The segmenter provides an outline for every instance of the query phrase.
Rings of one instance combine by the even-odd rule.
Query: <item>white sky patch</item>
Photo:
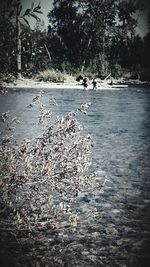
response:
[[[137,11],[134,16],[137,20],[138,18],[138,26],[136,28],[136,33],[140,35],[142,37],[144,37],[148,32],[148,22],[147,24],[148,18],[148,12],[142,11]]]
[[[38,14],[37,12],[37,15],[40,19],[44,21],[45,27],[46,29],[48,25],[48,18],[47,16],[50,10],[52,9],[53,5],[53,0],[40,0],[42,1],[38,0],[21,0],[22,5],[23,7],[22,12],[25,12],[26,9],[31,7],[32,2],[33,2],[35,7],[36,6],[40,3],[41,7],[41,12],[42,10],[43,14]],[[36,23],[36,20],[33,18],[31,17],[28,19],[30,24],[31,28],[35,28],[34,27]]]

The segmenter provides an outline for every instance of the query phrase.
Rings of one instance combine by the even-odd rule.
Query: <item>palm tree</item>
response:
[[[22,70],[21,63],[21,34],[22,30],[21,29],[22,21],[23,21],[30,27],[29,23],[27,19],[27,17],[31,17],[30,16],[37,20],[39,20],[38,15],[37,17],[36,13],[41,14],[42,14],[40,3],[36,6],[34,8],[34,3],[31,4],[31,8],[26,9],[25,13],[22,16],[21,10],[22,12],[22,6],[20,0],[17,0],[16,11],[16,34],[17,52],[17,65],[18,77],[21,77],[21,68]]]
[[[21,72],[22,68],[21,63],[21,57],[22,53],[21,48],[21,40],[22,26],[24,23],[30,27],[28,20],[29,17],[33,17],[34,19],[39,20],[37,13],[40,14],[42,14],[40,3],[36,6],[34,8],[34,3],[32,3],[30,8],[27,8],[23,15],[22,12],[22,5],[20,0],[9,0],[8,2],[9,14],[9,18],[15,18],[16,36],[16,54],[17,60],[16,58],[17,66],[18,77],[21,77]]]

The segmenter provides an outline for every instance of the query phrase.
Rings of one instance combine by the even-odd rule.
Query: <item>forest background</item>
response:
[[[45,12],[44,1],[40,3],[29,1],[12,0],[2,1],[1,7],[0,28],[1,33],[0,38],[0,69],[1,77],[7,76],[12,77],[22,76],[27,77],[38,77],[42,79],[63,80],[64,72],[76,76],[83,74],[90,78],[95,77],[105,78],[110,72],[114,78],[122,77],[135,79],[150,80],[150,57],[149,53],[150,41],[150,13],[148,1],[116,0],[56,0],[47,2],[47,15]],[[139,14],[146,14],[145,19],[146,30],[143,36],[137,29],[141,20]],[[44,25],[43,16],[48,17],[48,25]],[[34,27],[30,18],[33,18],[36,22]],[[53,78],[46,75],[53,72]],[[58,74],[54,79],[54,72]]]

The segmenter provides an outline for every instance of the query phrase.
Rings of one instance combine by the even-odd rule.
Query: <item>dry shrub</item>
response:
[[[63,72],[62,74],[59,70],[50,69],[42,71],[37,74],[37,78],[40,80],[54,82],[62,82],[64,81],[64,77]]]
[[[87,103],[65,116],[58,117],[52,121],[52,112],[43,108],[42,101],[43,92],[41,92],[31,101],[33,102],[27,107],[31,108],[36,104],[39,111],[39,124],[44,124],[44,130],[40,137],[32,138],[22,141],[20,145],[15,145],[11,136],[6,135],[1,138],[0,152],[1,156],[1,175],[0,179],[1,187],[1,196],[0,201],[4,208],[5,212],[4,220],[8,220],[10,224],[17,229],[33,229],[45,226],[53,228],[77,226],[78,215],[73,208],[73,204],[80,196],[83,192],[88,190],[92,191],[101,189],[106,180],[98,173],[94,173],[87,175],[85,173],[91,163],[90,156],[93,145],[93,140],[90,135],[86,136],[82,135],[81,127],[76,117],[82,113],[86,113],[91,103]],[[19,123],[17,118],[10,119],[10,114],[7,112],[1,114],[1,119],[2,123],[7,123],[7,127],[13,128],[15,124]],[[43,123],[48,121],[48,127]],[[53,100],[51,104],[56,104]],[[2,224],[6,223],[2,220]]]
[[[70,74],[64,73],[64,81],[68,83],[72,83],[76,82],[75,76]]]

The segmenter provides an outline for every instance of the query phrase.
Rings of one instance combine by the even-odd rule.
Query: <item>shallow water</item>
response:
[[[83,126],[83,132],[91,134],[95,140],[92,157],[93,162],[92,167],[93,170],[101,169],[105,171],[109,179],[105,186],[104,191],[93,198],[87,193],[86,197],[81,200],[79,208],[84,211],[88,210],[89,214],[83,213],[83,221],[80,221],[77,231],[73,234],[62,237],[58,235],[58,244],[52,247],[49,243],[49,251],[47,254],[52,263],[47,266],[101,266],[105,267],[130,266],[140,267],[145,266],[150,266],[149,258],[150,244],[150,140],[150,90],[142,88],[134,87],[122,90],[79,91],[81,90],[44,90],[43,101],[47,106],[49,97],[54,97],[58,105],[53,107],[52,109],[56,115],[63,115],[76,108],[82,103],[91,102],[91,106],[87,115],[83,115],[79,120]],[[10,110],[11,114],[18,117],[21,122],[17,129],[16,136],[18,140],[30,135],[35,136],[37,128],[34,124],[37,119],[36,108],[27,108],[33,97],[37,94],[37,90],[16,90],[0,96],[0,112]],[[57,255],[58,261],[51,261]]]

